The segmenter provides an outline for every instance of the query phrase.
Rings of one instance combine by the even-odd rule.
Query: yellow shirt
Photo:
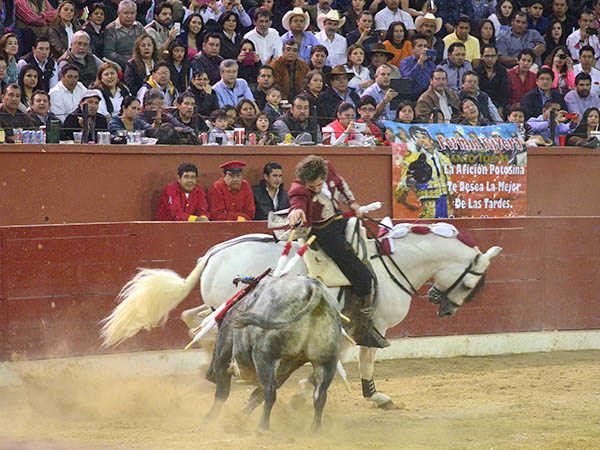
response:
[[[443,38],[446,50],[446,54],[450,45],[456,42],[460,42],[465,45],[466,55],[465,60],[471,63],[474,59],[478,60],[481,59],[480,48],[479,40],[469,34],[466,42],[462,42],[456,35],[455,33],[452,33]]]

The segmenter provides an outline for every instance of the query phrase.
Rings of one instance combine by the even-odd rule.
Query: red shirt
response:
[[[255,213],[255,208],[254,197],[250,185],[246,180],[242,180],[242,185],[239,191],[233,192],[228,188],[223,179],[219,179],[207,190],[207,195],[211,220],[221,221],[230,220],[253,220]]]
[[[173,182],[166,187],[160,198],[156,219],[159,221],[194,221],[199,216],[203,216],[208,218],[208,208],[206,198],[204,192],[200,186],[196,185],[187,197],[178,182]]]
[[[517,64],[514,68],[507,70],[507,74],[509,86],[509,104],[519,103],[523,96],[532,90],[536,88],[536,76],[533,72],[529,71],[524,83],[522,81],[519,75],[519,68]]]

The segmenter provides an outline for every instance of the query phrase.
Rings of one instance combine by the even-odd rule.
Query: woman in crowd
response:
[[[219,32],[221,43],[220,51],[219,55],[225,59],[236,59],[240,53],[240,47],[242,43],[242,36],[238,33],[239,21],[236,15],[233,11],[227,11],[221,15],[218,22],[219,28]]]
[[[277,135],[273,131],[271,122],[269,116],[264,112],[259,112],[253,122],[249,129],[251,134],[252,133],[256,134],[257,141],[257,145],[263,146],[264,145],[276,145],[279,143]],[[247,132],[246,137],[249,133]]]
[[[324,87],[324,78],[322,72],[318,70],[312,70],[307,73],[304,82],[304,87],[301,93],[307,96],[309,100],[311,116],[316,105],[317,109],[317,114],[318,122],[321,127],[325,126],[330,121],[328,119],[322,103],[319,99]]]
[[[133,55],[127,64],[124,73],[124,82],[127,86],[132,94],[136,94],[143,84],[145,80],[151,73],[156,62],[158,62],[158,54],[155,42],[148,34],[143,34],[135,40],[133,51]]]
[[[486,119],[480,117],[479,111],[479,107],[476,101],[470,98],[466,98],[461,101],[460,107],[462,119],[458,123],[463,125],[476,126],[485,126],[490,124]]]
[[[493,23],[495,30],[495,34],[497,39],[503,34],[511,29],[512,20],[517,10],[515,3],[511,0],[499,0],[496,5],[496,12],[487,18]]]
[[[135,131],[140,130],[144,131],[152,127],[147,122],[142,119],[138,118],[140,111],[140,101],[134,96],[128,96],[123,99],[119,115],[111,118],[108,124],[108,130],[115,136],[119,130]]]
[[[566,46],[567,35],[565,32],[564,25],[559,21],[554,21],[549,24],[546,34],[545,33],[546,50],[542,56],[542,61],[545,61],[555,48],[562,46]]]
[[[242,78],[248,81],[249,86],[255,86],[259,70],[262,65],[259,54],[256,51],[254,43],[251,40],[245,39],[241,41],[239,55],[236,55],[237,61],[239,66],[238,73],[238,78]]]
[[[227,116],[227,129],[231,129],[232,130],[239,119],[238,117],[237,110],[234,106],[230,105],[226,105],[221,108],[226,114]]]
[[[485,45],[496,45],[496,36],[494,24],[491,20],[487,19],[483,19],[479,24],[476,31],[476,35],[478,39],[480,44],[480,48],[483,49]]]
[[[106,6],[102,3],[93,3],[89,10],[89,14],[88,19],[85,23],[82,28],[89,35],[91,40],[90,45],[90,49],[98,58],[102,59],[104,55],[103,52],[103,34],[105,25],[106,11]]]
[[[190,85],[190,89],[196,100],[196,110],[199,115],[205,119],[209,117],[213,111],[219,109],[218,99],[210,84],[208,76],[205,72],[199,71],[195,71],[192,77]]]
[[[415,114],[415,110],[413,104],[409,101],[402,101],[398,107],[396,116],[395,121],[406,124],[410,124],[414,123]]]
[[[235,126],[240,127],[247,129],[250,129],[254,122],[260,109],[258,107],[252,100],[247,99],[243,99],[237,104],[236,109],[238,118],[236,122]]]
[[[124,98],[130,95],[129,88],[119,80],[116,66],[109,62],[104,62],[97,71],[97,76],[92,88],[100,91],[102,95],[99,105],[98,113],[104,115],[109,120],[112,116],[116,116],[119,112]]]
[[[567,92],[575,87],[575,75],[573,69],[573,61],[571,58],[569,50],[564,46],[558,46],[552,50],[545,60],[543,67],[547,67],[552,69],[555,75],[554,79],[553,88],[558,88],[563,96],[567,93]]]
[[[7,33],[0,40],[0,56],[7,64],[6,72],[7,72],[5,80],[7,84],[18,82],[17,64],[16,57],[19,51],[19,43],[16,34],[12,33]]]
[[[27,112],[27,110],[31,105],[32,95],[39,87],[42,75],[37,67],[26,63],[19,72],[18,83],[21,89],[21,99],[19,109],[23,112]]]
[[[350,9],[344,13],[343,17],[346,17],[344,24],[342,28],[342,32],[345,37],[347,34],[357,29],[357,23],[359,15],[361,14],[365,7],[365,0],[351,0]]]
[[[165,52],[163,59],[168,65],[171,73],[171,79],[178,92],[182,93],[189,87],[191,76],[191,66],[186,54],[186,49],[182,42],[176,39],[169,44],[167,52]]]
[[[363,65],[365,58],[365,49],[360,45],[354,44],[349,47],[347,52],[348,56],[347,64],[344,66],[347,72],[355,74],[355,76],[351,78],[348,84],[349,87],[355,89],[359,95],[368,87],[372,85],[374,82],[370,77],[369,70]]]
[[[393,58],[388,61],[388,64],[399,67],[401,61],[412,54],[412,44],[407,38],[407,33],[405,25],[400,21],[396,21],[391,23],[387,31],[386,39],[383,43],[387,51],[393,54]]]
[[[336,108],[335,114],[336,120],[323,127],[322,132],[324,145],[341,145],[346,144],[355,138],[354,125],[354,119],[356,114],[356,110],[354,105],[348,102],[341,102]]]
[[[568,145],[575,146],[580,146],[590,142],[593,138],[591,132],[599,131],[600,117],[600,110],[594,107],[592,107],[585,110],[580,123],[574,131],[573,133],[568,136],[567,141]]]
[[[190,59],[194,57],[202,48],[202,42],[204,34],[204,22],[201,15],[197,13],[192,13],[183,21],[183,30],[177,39],[182,42],[186,49],[187,58]]]
[[[59,58],[66,50],[70,48],[71,41],[74,33],[79,30],[79,26],[75,17],[75,3],[70,0],[65,0],[57,7],[57,12],[48,30],[48,36],[51,48],[51,52],[54,58]]]

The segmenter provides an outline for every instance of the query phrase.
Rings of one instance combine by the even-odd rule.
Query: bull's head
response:
[[[429,301],[439,305],[438,316],[442,317],[454,314],[458,308],[466,302],[470,301],[484,283],[487,270],[490,263],[490,259],[495,256],[502,250],[501,247],[493,246],[485,253],[477,253],[473,260],[466,266],[459,264],[451,264],[436,273],[434,284],[428,294]]]

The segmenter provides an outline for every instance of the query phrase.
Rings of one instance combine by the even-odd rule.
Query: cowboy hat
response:
[[[305,21],[304,26],[304,32],[309,27],[310,23],[310,17],[308,12],[299,7],[296,7],[291,10],[286,12],[282,19],[282,25],[284,29],[290,31],[289,23],[290,23],[292,17],[296,16],[300,16],[304,17]]]
[[[434,14],[430,13],[427,13],[423,16],[419,16],[415,21],[415,27],[420,33],[420,28],[423,22],[423,21],[427,20],[434,21],[435,23],[435,33],[433,34],[437,34],[440,30],[442,26],[443,20],[440,18],[436,18]]]
[[[338,11],[332,9],[326,14],[319,14],[317,18],[317,22],[320,29],[324,29],[324,23],[326,20],[330,20],[339,22],[338,27],[342,27],[346,21],[346,17],[340,17]]]
[[[384,44],[380,43],[375,43],[372,47],[372,49],[366,53],[366,59],[370,59],[373,55],[378,53],[383,54],[387,56],[388,61],[393,58],[394,58],[394,54],[388,51]]]
[[[338,65],[334,67],[333,67],[331,71],[325,74],[324,75],[325,80],[328,84],[334,76],[339,75],[347,75],[348,77],[348,81],[353,78],[355,74],[351,72],[347,72],[344,66],[345,65]]]

